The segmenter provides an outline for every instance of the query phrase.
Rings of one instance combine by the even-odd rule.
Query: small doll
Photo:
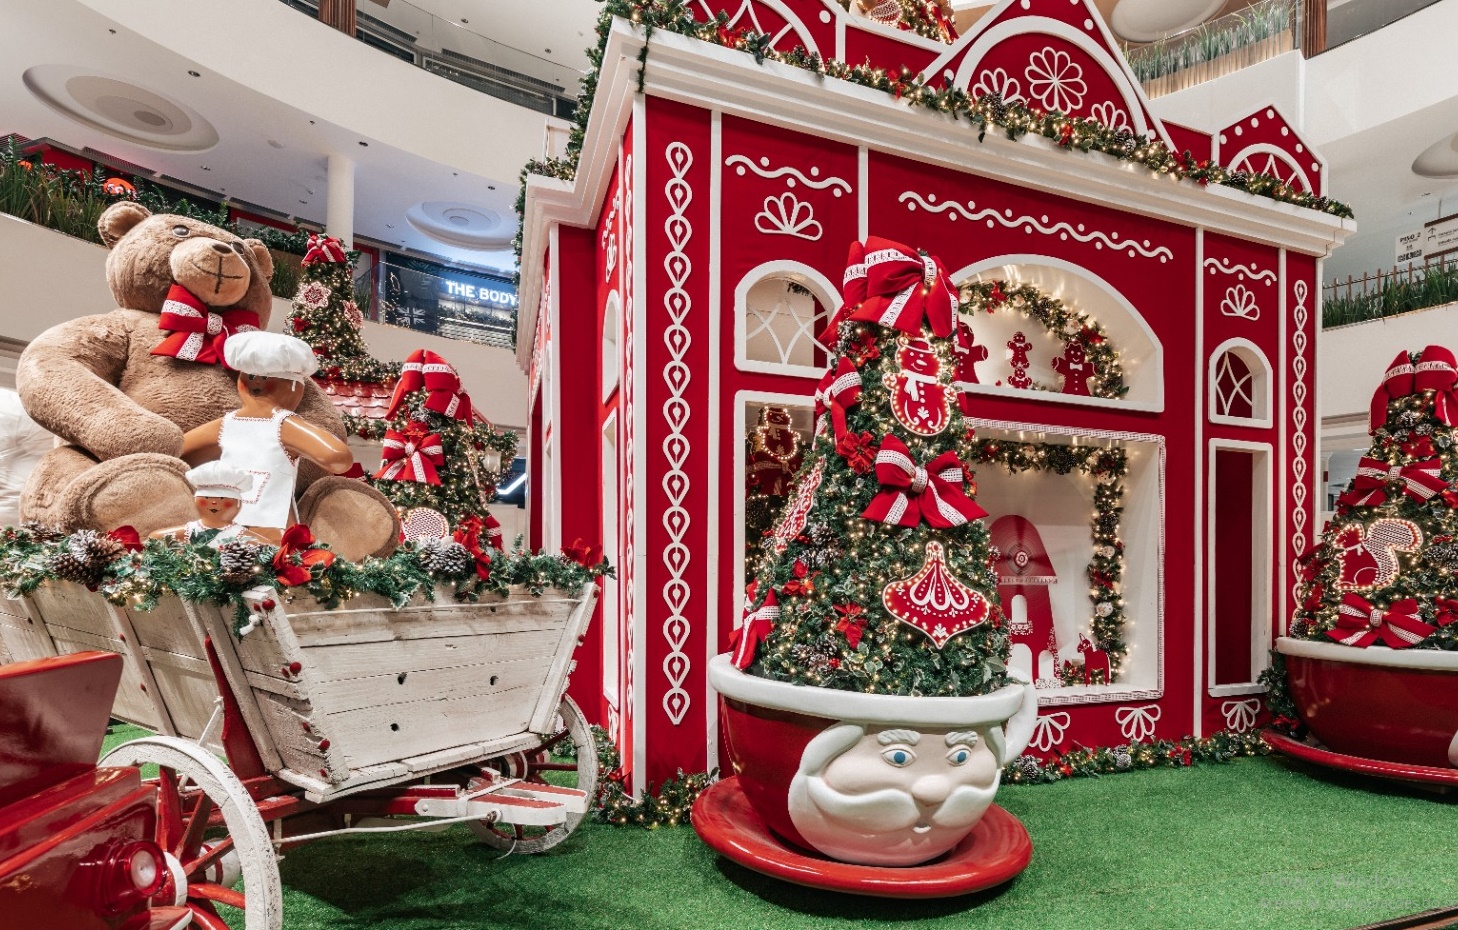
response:
[[[235,521],[240,509],[242,499],[253,483],[251,476],[243,470],[219,461],[213,461],[197,466],[186,473],[185,477],[194,490],[198,519],[181,526],[159,530],[151,534],[151,538],[163,538],[207,544],[215,548],[228,541],[245,540],[262,543],[266,541]]]
[[[224,355],[228,367],[238,372],[237,388],[241,401],[240,409],[188,431],[184,438],[182,457],[193,465],[213,458],[248,473],[252,479],[251,488],[243,495],[236,521],[272,544],[279,544],[284,530],[298,521],[294,493],[299,458],[306,458],[332,474],[342,474],[354,468],[353,455],[343,440],[293,413],[304,397],[305,382],[317,369],[317,360],[308,344],[292,336],[257,331],[234,334],[225,342]]]

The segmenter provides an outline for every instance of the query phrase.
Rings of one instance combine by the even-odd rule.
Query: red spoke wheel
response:
[[[501,774],[528,782],[574,788],[586,792],[590,803],[594,799],[598,774],[597,752],[591,731],[575,702],[564,694],[560,705],[555,732],[534,750],[509,754],[487,763]],[[498,849],[524,853],[537,853],[552,848],[567,838],[583,819],[584,815],[569,813],[565,822],[551,827],[527,826],[504,823],[470,822],[469,826],[484,843]],[[575,759],[555,756],[569,737],[575,750]]]
[[[159,813],[156,841],[165,853],[169,873],[157,903],[188,907],[193,915],[192,925],[210,930],[227,930],[215,906],[221,904],[241,909],[245,916],[244,930],[282,930],[282,892],[275,851],[266,826],[247,790],[226,764],[200,745],[172,737],[150,736],[124,744],[106,755],[99,764],[105,766],[158,765]],[[241,877],[243,888],[234,888]]]

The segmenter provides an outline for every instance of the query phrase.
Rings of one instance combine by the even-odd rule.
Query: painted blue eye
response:
[[[965,764],[970,758],[970,750],[965,747],[956,747],[948,754],[947,758],[949,763],[954,766],[959,766]]]
[[[890,764],[897,767],[904,767],[912,763],[915,759],[915,755],[909,749],[902,747],[893,747],[886,750],[882,753],[883,758]]]

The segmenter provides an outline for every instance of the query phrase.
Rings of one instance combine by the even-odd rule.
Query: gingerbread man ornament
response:
[[[1011,353],[1010,360],[1010,365],[1013,370],[1012,374],[1008,377],[1008,384],[1014,388],[1026,389],[1032,386],[1033,382],[1027,371],[1031,364],[1029,357],[1029,352],[1033,346],[1024,333],[1019,331],[1005,344]]]
[[[1075,340],[1065,344],[1063,357],[1052,360],[1052,368],[1063,375],[1062,393],[1081,396],[1091,396],[1087,381],[1096,374],[1094,364],[1088,359],[1083,345]]]

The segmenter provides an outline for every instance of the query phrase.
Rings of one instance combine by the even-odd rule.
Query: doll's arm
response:
[[[188,431],[184,436],[180,457],[193,466],[218,459],[221,453],[219,442],[221,433],[222,419],[216,419]]]
[[[287,417],[282,423],[280,436],[283,447],[293,454],[308,459],[332,474],[341,474],[350,470],[354,463],[352,452],[344,441],[326,430],[296,415]]]

